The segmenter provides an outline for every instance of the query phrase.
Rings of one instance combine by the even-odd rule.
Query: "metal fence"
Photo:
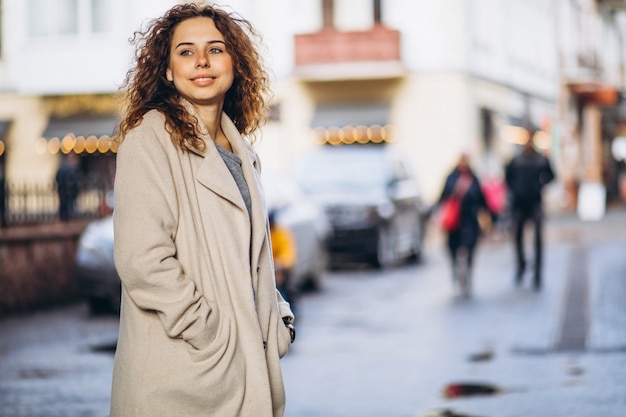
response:
[[[59,206],[60,200],[55,183],[8,183],[4,187],[0,186],[0,193],[4,192],[4,196],[0,195],[0,219],[4,227],[49,223],[59,221]],[[91,219],[101,217],[110,211],[110,203],[107,197],[111,193],[110,188],[101,183],[85,182],[79,184],[79,191],[71,215],[71,219]]]

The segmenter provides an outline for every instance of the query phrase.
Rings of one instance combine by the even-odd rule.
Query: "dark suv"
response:
[[[419,259],[423,246],[425,218],[427,211],[422,200],[419,186],[406,161],[386,145],[346,145],[335,147],[323,147],[299,159],[294,168],[294,177],[304,191],[309,194],[324,207],[332,227],[332,233],[328,241],[329,254],[334,261],[346,256],[366,261],[375,266],[383,268],[409,258]]]

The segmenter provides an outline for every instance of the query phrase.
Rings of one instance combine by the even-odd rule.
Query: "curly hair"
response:
[[[124,93],[125,111],[119,127],[117,137],[122,141],[125,134],[138,125],[145,114],[152,109],[158,109],[166,118],[166,128],[172,136],[172,141],[182,150],[194,149],[204,152],[205,144],[200,137],[197,118],[187,112],[181,103],[180,95],[172,83],[167,80],[166,73],[169,64],[171,40],[176,26],[186,19],[197,17],[207,17],[212,19],[217,29],[223,36],[232,57],[234,70],[234,82],[226,94],[223,110],[232,120],[240,133],[254,141],[254,134],[266,121],[266,105],[270,95],[269,78],[260,54],[253,41],[260,40],[260,36],[249,21],[211,5],[201,5],[190,3],[175,5],[161,17],[150,21],[146,29],[135,32],[130,41],[136,48],[133,67],[128,71],[120,90]]]

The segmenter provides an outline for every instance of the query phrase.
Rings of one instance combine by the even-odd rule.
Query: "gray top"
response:
[[[234,179],[240,191],[249,215],[251,223],[252,204],[249,189],[244,177],[242,169],[242,161],[237,155],[227,150],[215,142],[217,149]]]

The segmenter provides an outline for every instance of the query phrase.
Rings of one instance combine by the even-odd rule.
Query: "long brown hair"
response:
[[[182,150],[196,149],[203,152],[205,143],[200,139],[197,118],[187,112],[181,103],[180,96],[173,84],[166,79],[166,70],[169,63],[171,38],[177,25],[187,19],[197,17],[207,17],[212,19],[217,29],[223,36],[233,61],[234,79],[233,84],[226,95],[223,110],[232,120],[240,133],[254,140],[254,132],[264,124],[266,115],[266,103],[270,94],[268,75],[263,65],[262,58],[253,41],[261,38],[249,21],[211,5],[200,5],[191,3],[175,5],[161,17],[150,21],[146,29],[135,32],[130,41],[136,48],[134,65],[128,72],[120,89],[124,94],[125,110],[117,136],[122,141],[124,135],[140,123],[144,114],[153,109],[161,110],[166,120],[166,127],[171,134],[173,142]]]

